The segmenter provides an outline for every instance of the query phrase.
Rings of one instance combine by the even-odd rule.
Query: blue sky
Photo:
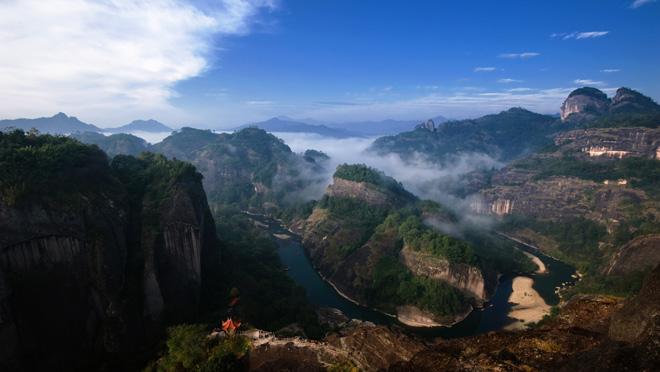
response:
[[[28,103],[31,89],[51,89],[56,99],[35,95],[45,110],[65,111],[103,125],[118,125],[132,116],[153,117],[172,125],[191,124],[208,127],[227,127],[280,115],[329,121],[427,118],[431,116],[472,117],[518,105],[546,113],[557,112],[563,98],[573,88],[585,85],[596,86],[611,94],[616,87],[628,86],[660,99],[660,2],[644,0],[500,1],[384,1],[234,0],[185,2],[172,0],[150,7],[92,8],[100,14],[71,32],[84,33],[89,25],[105,24],[103,18],[120,19],[119,28],[108,22],[107,31],[64,47],[64,52],[94,56],[99,44],[117,46],[111,57],[126,52],[126,64],[114,60],[108,67],[110,79],[103,78],[103,66],[91,57],[88,63],[96,63],[92,73],[84,61],[58,80],[30,85],[15,84],[9,93],[18,101],[12,107],[0,106],[2,117],[43,113]],[[80,4],[80,14],[90,14],[85,0],[68,0]],[[20,67],[0,64],[0,72],[15,73]],[[133,42],[140,37],[139,53],[122,46]],[[57,40],[41,40],[41,45],[58,45]],[[76,79],[89,94],[80,94]],[[155,26],[144,30],[145,18]],[[185,21],[162,21],[174,16]],[[136,63],[143,68],[132,72]],[[22,13],[30,9],[13,9]],[[145,59],[152,64],[144,68]]]

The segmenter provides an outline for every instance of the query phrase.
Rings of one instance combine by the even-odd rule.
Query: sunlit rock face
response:
[[[560,111],[561,120],[565,122],[571,119],[571,121],[580,121],[594,118],[609,111],[610,101],[605,93],[595,88],[581,88],[572,92],[564,102],[561,107],[561,113]]]
[[[617,89],[615,96],[610,100],[605,93],[595,88],[585,87],[574,90],[562,104],[560,114],[562,122],[569,122],[578,123],[591,120],[607,114],[647,114],[660,112],[660,106],[650,98],[634,90],[624,87]]]
[[[615,158],[619,159],[629,157],[656,158],[657,160],[660,147],[660,129],[631,127],[629,128],[597,128],[574,130],[558,134],[554,140],[555,145],[560,146],[566,151],[573,151],[580,152],[590,157],[595,158],[601,157],[606,158]]]

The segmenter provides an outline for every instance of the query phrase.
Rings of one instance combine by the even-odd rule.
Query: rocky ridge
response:
[[[610,100],[606,94],[595,88],[585,87],[576,90],[571,93],[564,102],[561,107],[560,117],[563,122],[580,123],[584,123],[602,116],[609,114],[626,114],[644,112],[660,112],[660,106],[651,99],[634,90],[624,87],[617,89],[615,96]]]

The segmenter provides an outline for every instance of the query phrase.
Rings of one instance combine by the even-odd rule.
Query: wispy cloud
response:
[[[579,40],[584,39],[588,39],[601,37],[609,34],[609,31],[589,31],[587,32],[581,32],[561,33],[557,33],[551,34],[551,38],[560,38],[563,40],[574,39]]]
[[[622,71],[619,69],[603,69],[601,70],[600,71],[600,72],[607,73],[614,73]]]
[[[656,2],[656,0],[635,0],[630,6],[631,8],[636,9],[640,7],[651,3]]]
[[[577,79],[573,81],[574,83],[579,85],[594,86],[601,86],[605,85],[605,82],[601,81],[597,81],[589,79]]]
[[[500,83],[508,84],[511,83],[520,83],[524,81],[522,80],[515,79],[509,78],[501,78],[503,79],[498,79],[497,82]]]
[[[314,104],[322,105],[337,106],[357,106],[362,104],[362,103],[346,101],[315,101]]]
[[[143,116],[186,116],[171,105],[169,100],[177,94],[174,88],[176,83],[198,76],[211,66],[212,53],[218,49],[216,44],[224,35],[243,35],[249,32],[260,11],[274,8],[276,3],[266,0],[221,0],[205,4],[203,8],[193,5],[201,3],[178,0],[119,0],[107,1],[85,0],[22,0],[18,1],[0,1],[0,94],[0,111],[5,117],[46,115],[59,111],[74,112],[82,118],[103,125],[119,123],[127,119]]]
[[[421,90],[436,90],[440,89],[440,86],[436,85],[418,85],[414,88]]]
[[[541,53],[533,52],[524,52],[520,53],[503,53],[499,55],[499,58],[514,59],[527,59],[539,56],[540,54]]]
[[[474,70],[474,72],[492,72],[496,70],[496,68],[494,67],[475,67]]]
[[[270,105],[274,104],[274,102],[269,100],[248,100],[250,101],[245,101],[246,104],[251,105]]]

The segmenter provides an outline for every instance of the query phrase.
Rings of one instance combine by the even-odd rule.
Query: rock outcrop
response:
[[[595,88],[586,87],[572,91],[562,105],[560,115],[562,121],[572,120],[581,121],[592,119],[609,111],[610,101],[606,94]]]
[[[650,98],[634,90],[623,87],[617,90],[615,95],[612,99],[611,103],[610,112],[615,113],[624,113],[647,112],[656,112],[660,110],[660,106]]]
[[[393,198],[385,193],[379,190],[373,185],[369,183],[351,181],[340,178],[333,178],[333,183],[328,186],[325,194],[331,197],[349,198],[361,200],[370,205],[381,207],[385,207],[394,202]]]
[[[425,345],[419,340],[410,337],[398,330],[383,326],[376,326],[371,323],[354,320],[347,320],[334,331],[330,333],[321,341],[315,341],[298,338],[279,338],[267,333],[256,331],[256,337],[253,337],[253,348],[249,357],[250,369],[256,371],[271,371],[278,370],[301,371],[323,371],[334,368],[339,370],[354,368],[363,371],[378,371],[387,369],[394,364],[408,361],[417,353],[425,349]]]
[[[609,265],[605,270],[605,274],[610,275],[619,275],[631,273],[637,271],[642,271],[660,264],[660,234],[654,234],[650,235],[642,235],[632,240],[620,248],[614,255],[610,261]]]
[[[214,225],[201,184],[200,175],[179,163],[168,162],[163,158],[139,159],[124,157],[121,165],[110,167],[101,157],[96,169],[92,159],[86,159],[76,171],[80,179],[46,179],[44,187],[54,190],[47,195],[26,194],[16,201],[7,190],[0,190],[0,345],[0,369],[53,370],[88,369],[100,361],[130,360],[132,356],[148,350],[159,337],[165,323],[187,321],[197,315],[207,274],[219,268],[219,254]],[[70,140],[65,149],[83,154],[90,148]],[[68,165],[56,162],[50,166],[63,168]],[[85,182],[85,188],[79,188],[76,182]],[[17,167],[43,166],[38,163]],[[95,157],[97,150],[89,150]]]
[[[610,100],[605,93],[595,88],[587,87],[574,90],[562,104],[560,116],[562,121],[578,123],[585,122],[602,116],[608,114],[660,113],[660,106],[651,99],[634,90],[623,87],[618,89],[614,97]]]
[[[600,157],[605,158],[621,158],[636,157],[643,158],[658,159],[657,154],[660,147],[660,129],[640,128],[631,127],[633,128],[611,128],[575,130],[562,133],[555,136],[554,141],[555,145],[561,146],[564,151],[572,151],[583,155],[583,159],[587,157],[596,158]]]
[[[428,121],[419,124],[414,128],[417,129],[422,129],[427,130],[433,132],[435,132],[437,128],[433,120],[431,119],[426,120]]]
[[[481,271],[475,267],[460,263],[452,264],[448,260],[439,258],[427,253],[416,251],[406,246],[400,251],[399,256],[402,263],[414,274],[444,281],[463,292],[468,296],[476,299],[478,303],[482,303],[490,297],[489,293],[492,293],[493,288],[487,288],[485,279]]]

